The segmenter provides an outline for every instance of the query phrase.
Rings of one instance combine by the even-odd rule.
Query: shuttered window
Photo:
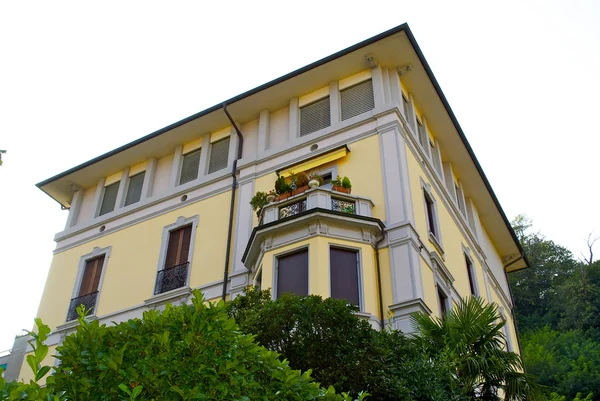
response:
[[[170,268],[189,262],[189,251],[191,240],[192,225],[188,225],[188,226],[169,232],[169,239],[165,264],[165,268]]]
[[[100,216],[113,211],[115,207],[118,190],[120,182],[119,181],[105,187],[101,206],[99,214]]]
[[[86,261],[86,263],[82,280],[78,296],[81,297],[98,291],[105,256],[103,254],[102,256]]]
[[[282,256],[278,258],[277,283],[277,297],[278,297],[285,293],[290,293],[301,296],[305,296],[308,295],[308,250],[305,250]]]
[[[428,193],[424,189],[423,192],[425,201],[427,217],[428,226],[430,233],[437,237],[436,223],[435,220],[436,217],[435,212],[434,203],[432,199]]]
[[[125,206],[127,206],[138,202],[141,198],[142,189],[145,175],[145,172],[143,172],[130,177],[129,180],[125,202]]]
[[[330,248],[330,268],[331,298],[344,299],[350,304],[358,306],[360,301],[359,294],[358,259],[358,252],[354,251],[336,248]]]
[[[448,298],[444,292],[438,287],[437,294],[438,292],[438,299],[440,310],[441,316],[443,317],[446,315],[448,307],[447,302],[448,304]]]
[[[212,173],[223,169],[227,167],[228,163],[230,141],[230,137],[227,137],[211,144],[210,156],[209,169],[208,174]]]
[[[341,102],[341,115],[342,121],[374,109],[374,100],[372,80],[368,80],[345,89],[340,92]]]
[[[200,161],[201,149],[198,149],[183,156],[181,172],[180,176],[179,185],[181,185],[194,180],[197,179],[199,171],[199,165]]]
[[[330,114],[330,99],[329,96],[309,104],[300,108],[300,136],[304,136],[330,126],[331,119]]]

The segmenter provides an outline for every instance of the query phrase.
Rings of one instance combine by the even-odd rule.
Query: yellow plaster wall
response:
[[[437,288],[435,282],[434,274],[432,270],[428,265],[426,261],[420,258],[421,274],[424,292],[425,302],[431,310],[434,316],[440,316],[438,304],[437,293]]]
[[[191,287],[222,280],[226,241],[230,194],[229,191],[210,198],[139,223],[55,255],[53,259],[38,312],[38,316],[53,330],[59,325],[65,323],[67,311],[75,283],[80,257],[91,252],[95,246],[102,248],[112,246],[110,257],[107,262],[96,313],[100,316],[140,304],[152,296],[157,272],[163,227],[174,223],[179,216],[190,217],[199,214],[199,223],[194,244],[190,282]]]
[[[27,354],[25,354],[20,371],[19,375],[19,379],[27,383],[34,379],[33,373],[30,367],[27,363]],[[56,355],[56,346],[48,346],[48,353],[46,357],[41,364],[41,366],[54,366],[56,360],[53,355]],[[49,373],[39,382],[40,385],[44,385],[47,377],[53,372],[52,368]]]
[[[501,300],[501,296],[496,288],[492,285],[490,285],[490,291],[493,302],[500,306],[504,306],[504,315],[507,321],[507,325],[508,329],[513,352],[519,353],[519,349],[518,344],[514,322],[510,311],[505,303]]]
[[[329,250],[331,246],[337,246],[360,250],[361,260],[364,311],[368,312],[376,316],[379,315],[376,266],[374,249],[368,244],[358,242],[334,239],[327,237],[316,236],[284,247],[278,248],[265,253],[262,262],[262,289],[273,288],[274,284],[273,280],[276,256],[308,247],[309,257],[309,293],[321,296],[325,298],[330,296],[329,259]]]

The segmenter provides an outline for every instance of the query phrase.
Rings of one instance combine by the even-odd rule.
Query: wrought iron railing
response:
[[[157,276],[154,293],[155,295],[159,294],[178,288],[185,286],[187,279],[187,271],[189,262],[172,267],[171,267],[158,271]]]
[[[307,208],[307,202],[306,198],[303,199],[288,205],[279,208],[279,217],[280,219],[298,214],[306,210]]]
[[[354,201],[350,201],[342,199],[332,197],[331,200],[331,209],[334,211],[342,212],[352,214],[356,214],[356,204]]]
[[[89,313],[93,313],[96,303],[98,292],[95,292],[88,294],[71,299],[68,312],[67,321],[75,320],[78,318],[77,309],[78,305],[84,305],[86,311],[89,311]]]

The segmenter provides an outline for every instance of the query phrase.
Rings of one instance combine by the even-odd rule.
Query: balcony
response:
[[[93,314],[97,299],[98,293],[97,291],[92,293],[84,295],[71,299],[68,311],[67,321],[72,321],[78,319],[77,307],[80,305],[84,306],[86,311],[88,311]]]
[[[260,225],[267,224],[279,220],[291,217],[313,209],[323,209],[345,214],[368,217],[372,217],[372,210],[373,204],[370,199],[363,197],[344,193],[325,188],[319,187],[318,188],[310,189],[305,192],[280,201],[270,203],[262,209]]]
[[[187,262],[176,266],[171,267],[158,271],[154,292],[155,295],[161,294],[182,287],[186,286],[189,261]]]

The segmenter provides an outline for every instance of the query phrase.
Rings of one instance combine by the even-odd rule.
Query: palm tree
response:
[[[494,401],[503,399],[513,401],[540,399],[540,386],[533,381],[531,376],[524,373],[522,358],[518,355],[503,348],[506,341],[502,329],[505,324],[495,304],[486,304],[480,297],[469,297],[462,300],[441,319],[420,313],[414,314],[411,319],[419,332],[412,338],[434,355],[445,351],[456,368],[456,378],[464,390],[465,394],[474,400]]]

